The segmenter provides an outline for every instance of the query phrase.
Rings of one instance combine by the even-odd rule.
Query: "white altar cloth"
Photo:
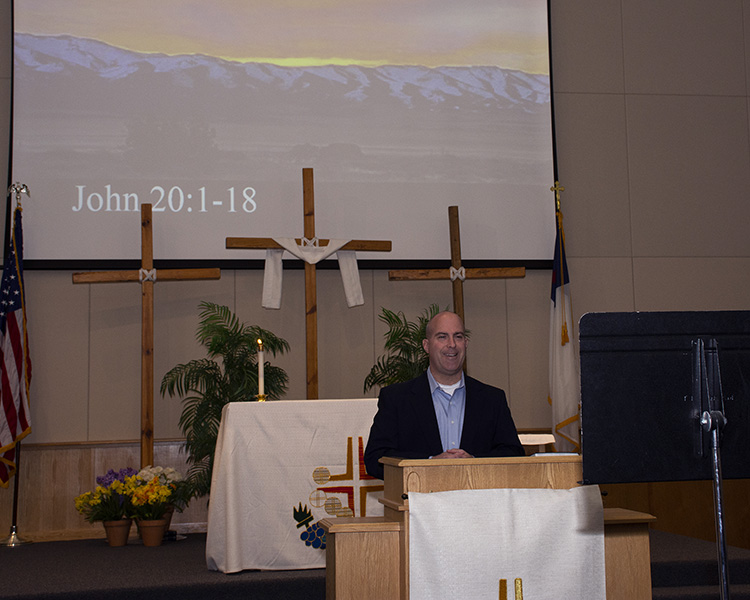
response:
[[[334,516],[381,516],[384,510],[378,500],[382,495],[383,481],[366,476],[363,455],[373,417],[377,409],[377,398],[347,400],[315,400],[230,403],[224,409],[217,441],[209,506],[206,557],[208,569],[230,573],[250,569],[280,570],[325,567],[325,548],[317,521]]]

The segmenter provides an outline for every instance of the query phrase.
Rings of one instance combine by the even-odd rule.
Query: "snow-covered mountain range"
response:
[[[94,40],[65,36],[43,36],[15,33],[14,57],[17,75],[84,78],[93,76],[109,82],[125,81],[147,75],[156,75],[169,80],[170,84],[189,89],[209,86],[219,90],[247,90],[267,100],[281,94],[298,96],[299,102],[307,98],[358,104],[374,101],[396,103],[408,108],[479,110],[507,109],[529,113],[547,110],[550,99],[549,77],[491,66],[456,67],[392,66],[371,67],[331,65],[327,66],[287,67],[263,63],[241,63],[203,55],[176,55],[138,53]]]

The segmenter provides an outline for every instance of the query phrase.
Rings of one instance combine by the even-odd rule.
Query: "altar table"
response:
[[[317,521],[326,518],[383,516],[383,506],[378,500],[382,496],[383,482],[365,474],[363,455],[373,417],[377,409],[377,398],[342,400],[312,400],[229,403],[224,409],[217,441],[208,516],[206,556],[208,569],[231,573],[249,569],[283,570],[288,569],[322,568],[326,565],[323,531]]]

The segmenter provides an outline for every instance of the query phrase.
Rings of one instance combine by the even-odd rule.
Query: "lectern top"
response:
[[[561,453],[546,453],[533,456],[513,457],[492,457],[457,459],[406,459],[395,457],[382,457],[378,460],[383,464],[399,467],[431,467],[448,466],[497,465],[524,464],[555,463],[581,463],[581,456],[577,454]]]
[[[401,505],[410,492],[431,492],[470,489],[530,488],[545,489],[569,489],[580,485],[582,478],[582,464],[580,455],[559,454],[548,454],[539,456],[460,459],[405,459],[386,457],[379,459],[384,465],[384,494],[385,500]]]

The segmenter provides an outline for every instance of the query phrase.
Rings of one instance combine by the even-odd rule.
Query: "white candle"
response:
[[[258,364],[258,383],[259,395],[264,395],[264,357],[263,344],[261,339],[257,339],[258,347],[259,347],[257,356]]]

